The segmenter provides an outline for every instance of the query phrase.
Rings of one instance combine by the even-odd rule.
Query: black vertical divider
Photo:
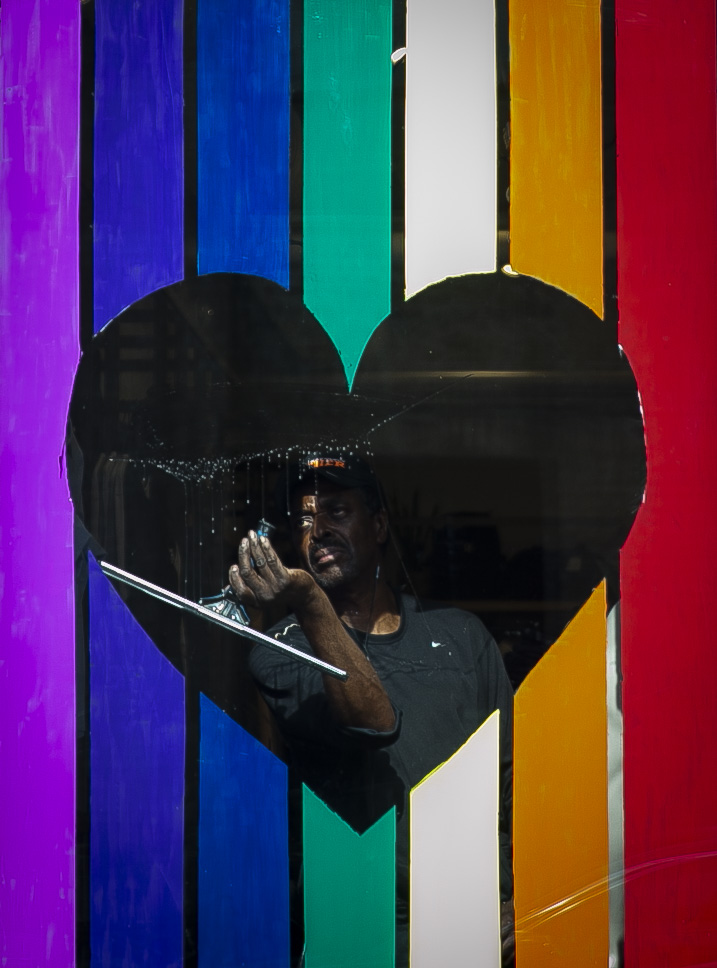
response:
[[[619,311],[617,281],[617,193],[616,99],[616,29],[614,0],[602,0],[601,9],[602,166],[603,210],[603,322],[613,329],[617,342]],[[621,592],[620,553],[615,549],[606,572],[606,601],[608,612],[617,607],[615,652],[617,688],[613,699],[618,710],[622,713],[622,662],[619,607]],[[615,968],[624,968],[624,938],[614,938],[615,929],[611,918],[610,937],[611,961],[614,948],[617,958]]]
[[[601,7],[602,133],[603,240],[603,277],[604,323],[612,328],[617,342],[618,309],[617,290],[617,240],[616,151],[615,84],[615,17],[614,0],[603,0]],[[608,610],[620,600],[619,554],[617,550],[612,555],[606,573],[606,589]]]
[[[94,207],[93,173],[94,169],[94,83],[95,61],[95,14],[94,3],[81,3],[80,136],[80,188],[79,211],[80,271],[80,345],[83,353],[87,350],[93,336],[93,229]]]
[[[496,77],[497,175],[496,182],[497,204],[497,246],[496,253],[498,270],[510,260],[509,232],[510,228],[510,204],[509,200],[510,180],[510,134],[511,130],[510,91],[509,9],[507,0],[498,0],[495,10],[496,24],[495,37]]]
[[[616,238],[617,216],[616,179],[615,59],[615,23],[614,0],[604,0],[601,6],[602,117],[602,169],[603,191],[603,272],[604,318],[606,323],[615,327],[617,337],[618,308],[617,303],[617,245]]]
[[[184,888],[183,911],[183,968],[196,968],[198,961],[198,840],[199,792],[199,691],[193,669],[192,648],[184,648],[185,700],[186,708],[185,785],[184,814]]]
[[[86,585],[84,591],[77,586],[77,578],[75,582],[76,648],[76,669],[78,674],[81,661],[84,666],[84,675],[77,674],[78,686],[76,697],[77,710],[84,709],[84,729],[77,731],[76,764],[76,794],[75,871],[76,875],[75,896],[76,907],[75,912],[76,931],[75,936],[75,960],[77,968],[85,968],[90,962],[89,931],[90,915],[89,854],[90,813],[89,778],[89,677],[88,647],[89,607]]]
[[[289,9],[290,37],[289,49],[290,63],[290,133],[289,156],[289,268],[290,290],[303,294],[303,163],[304,159],[303,138],[304,103],[304,73],[303,54],[304,26],[303,22],[304,14],[303,0],[290,1]]]
[[[392,65],[391,130],[391,311],[395,311],[404,301],[405,295],[405,107],[406,85],[406,57]],[[393,52],[406,46],[406,4],[400,0],[394,0],[392,14],[392,48]]]
[[[76,548],[75,567],[75,592],[76,771],[75,884],[75,961],[77,968],[88,968],[90,961],[90,872],[89,699],[89,614],[86,561],[78,562]],[[95,15],[94,2],[80,4],[81,34],[79,190],[79,339],[81,352],[86,353],[93,338],[93,228],[94,206],[93,180],[94,160],[94,86],[95,58]],[[85,477],[91,472],[91,468],[85,468]]]
[[[191,646],[192,623],[183,621],[182,669],[185,679],[185,723],[186,735],[185,758],[184,835],[183,873],[184,877],[183,910],[183,968],[196,968],[198,961],[198,898],[197,893],[198,871],[199,759],[199,696]],[[196,278],[198,271],[198,205],[197,18],[198,0],[184,0],[183,52],[184,144],[184,280]],[[191,540],[197,544],[196,521]],[[197,307],[184,304],[188,312],[194,312]],[[185,560],[184,569],[190,564]]]
[[[89,849],[90,814],[89,765],[89,672],[88,649],[89,607],[86,581],[84,588],[78,587],[77,575],[75,579],[76,655],[76,721],[79,721],[81,709],[85,728],[76,730],[76,815],[75,848],[75,961],[77,968],[86,968],[90,962],[89,929],[90,920]]]
[[[183,90],[184,108],[183,113],[184,145],[184,275],[187,280],[197,276],[198,228],[198,168],[197,149],[198,135],[197,112],[197,0],[184,0],[183,51]]]

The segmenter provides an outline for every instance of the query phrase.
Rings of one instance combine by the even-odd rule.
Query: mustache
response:
[[[332,539],[332,541],[314,545],[310,548],[309,556],[312,561],[316,560],[323,554],[332,550],[346,550],[348,546],[344,542],[339,539]]]

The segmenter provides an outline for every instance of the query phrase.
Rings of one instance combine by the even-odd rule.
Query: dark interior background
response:
[[[611,596],[618,596],[617,556],[641,499],[644,482],[644,448],[638,396],[631,369],[612,338],[611,327],[571,297],[533,280],[498,273],[441,282],[401,305],[376,331],[366,350],[350,394],[332,341],[295,295],[263,279],[226,275],[201,277],[153,294],[126,311],[94,339],[80,366],[71,411],[73,432],[84,458],[82,505],[85,524],[113,563],[193,599],[220,591],[240,537],[264,516],[281,528],[281,515],[274,506],[274,486],[281,468],[304,453],[330,449],[362,452],[374,462],[387,494],[394,538],[391,551],[394,582],[425,597],[449,601],[480,615],[498,640],[516,686],[603,577],[609,579]],[[176,645],[162,643],[180,616],[134,592],[123,592],[171,658]]]

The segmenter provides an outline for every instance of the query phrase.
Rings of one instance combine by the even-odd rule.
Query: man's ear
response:
[[[377,544],[382,545],[387,541],[388,535],[388,518],[386,510],[384,508],[380,508],[375,514],[375,522],[376,538]]]

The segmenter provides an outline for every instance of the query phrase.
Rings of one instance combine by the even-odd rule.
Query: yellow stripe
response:
[[[511,265],[516,271],[536,277],[576,297],[602,317],[603,311],[601,81],[600,0],[512,0],[510,9],[511,89]]]
[[[606,612],[604,584],[597,589],[559,639],[519,688],[515,701],[514,857],[516,920],[516,960],[521,968],[604,968],[608,961],[609,936],[607,878],[608,874],[606,660]]]

